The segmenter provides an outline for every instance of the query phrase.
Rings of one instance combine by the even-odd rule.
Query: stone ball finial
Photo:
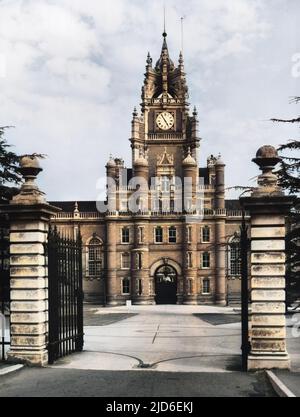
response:
[[[19,171],[23,177],[24,181],[21,187],[19,194],[13,197],[11,204],[22,204],[26,205],[35,204],[42,204],[47,202],[44,197],[44,193],[40,191],[35,181],[38,174],[43,170],[40,165],[39,160],[41,158],[45,158],[45,155],[33,154],[31,155],[24,155],[20,157],[19,162]]]
[[[32,155],[25,155],[20,157],[19,163],[20,167],[19,170],[23,177],[30,176],[36,177],[43,170],[40,165],[39,161],[39,157],[34,154]]]
[[[258,149],[256,156],[256,158],[278,158],[278,153],[276,149],[271,145],[265,145]]]
[[[282,189],[278,185],[278,179],[277,175],[273,172],[275,167],[281,160],[276,149],[270,145],[265,145],[258,149],[256,154],[256,158],[253,159],[253,162],[257,164],[262,172],[262,174],[258,176],[258,188],[253,191],[252,196],[257,196],[282,195]]]
[[[265,167],[275,167],[275,165],[281,161],[281,159],[278,154],[276,148],[271,145],[265,145],[258,149],[258,150],[256,154],[256,158],[253,159],[253,163],[254,161],[261,169]]]

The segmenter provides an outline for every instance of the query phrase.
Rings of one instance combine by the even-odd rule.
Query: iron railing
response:
[[[250,242],[248,236],[248,227],[245,220],[245,215],[243,215],[242,222],[240,229],[241,236],[240,240],[241,266],[241,297],[242,305],[241,309],[242,321],[242,344],[241,348],[242,352],[242,370],[246,372],[248,371],[248,356],[250,352],[249,329],[249,296],[248,273],[248,257]]]
[[[49,304],[49,340],[48,344],[49,362],[51,365],[58,359],[74,352],[82,351],[83,347],[83,301],[82,278],[82,243],[80,233],[76,239],[60,236],[56,228],[49,231],[47,248],[48,260]]]
[[[7,218],[4,214],[0,214],[0,360],[6,360],[6,352],[10,344],[10,283],[9,260],[9,223]]]

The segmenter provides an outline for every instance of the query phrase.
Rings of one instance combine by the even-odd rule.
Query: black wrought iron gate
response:
[[[61,236],[56,228],[49,231],[47,249],[48,253],[49,307],[49,340],[48,345],[49,359],[49,363],[52,364],[58,359],[74,352],[82,351],[83,347],[83,301],[82,278],[82,245],[80,233],[76,239]]]
[[[9,223],[7,218],[5,214],[0,214],[0,360],[6,360],[6,351],[10,343],[10,327],[9,323],[10,317],[10,284],[9,261]]]

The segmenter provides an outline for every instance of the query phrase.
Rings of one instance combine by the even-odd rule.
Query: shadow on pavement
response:
[[[192,315],[210,324],[217,326],[217,325],[221,325],[235,323],[240,323],[241,321],[241,316],[237,314],[216,314],[210,313],[212,314],[194,314]]]

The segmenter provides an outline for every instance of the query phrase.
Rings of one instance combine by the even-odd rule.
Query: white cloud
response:
[[[130,161],[130,119],[133,106],[139,103],[146,55],[149,49],[155,61],[160,51],[163,16],[163,2],[159,0],[100,0],[12,0],[0,2],[0,85],[1,125],[14,124],[17,128],[7,134],[19,152],[45,152],[50,158],[44,163],[46,170],[40,183],[51,199],[78,198],[94,198],[96,179],[104,173],[105,162],[110,152],[114,152]],[[255,146],[252,137],[258,142],[263,141],[259,136],[260,128],[259,117],[271,116],[276,102],[274,87],[269,80],[261,81],[268,71],[272,73],[274,85],[280,83],[286,66],[282,65],[280,53],[289,39],[285,37],[286,17],[282,12],[285,0],[275,0],[271,9],[267,0],[188,0],[170,0],[167,4],[167,18],[168,40],[173,60],[177,59],[180,46],[180,17],[185,16],[185,45],[186,67],[192,98],[200,104],[203,133],[205,137],[204,152],[221,150],[225,155],[228,165],[242,170]],[[256,81],[263,85],[269,98],[268,103],[273,103],[263,115],[262,88],[256,93],[260,106],[245,98],[251,96]],[[236,141],[243,136],[244,144],[240,141],[235,155],[228,151],[228,144]],[[288,86],[286,96],[282,86],[282,99],[289,96]],[[282,26],[281,38],[275,36]],[[244,165],[238,163],[240,154]],[[207,158],[203,154],[202,163]]]

